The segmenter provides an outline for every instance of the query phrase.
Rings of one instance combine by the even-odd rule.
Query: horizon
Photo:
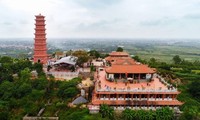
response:
[[[125,38],[109,37],[105,38],[101,37],[95,37],[97,38],[93,37],[82,37],[84,38],[80,37],[48,37],[46,38],[48,42],[48,38],[49,40],[56,39],[80,39],[87,40],[92,39],[96,40],[94,39],[101,40],[99,39],[111,40],[115,39],[116,40],[123,40],[121,39],[128,40],[159,40],[157,41],[162,40],[178,40],[182,41],[187,40],[199,40],[200,42],[200,38],[127,38],[123,37]],[[0,40],[5,39],[11,39],[9,40],[14,39],[33,39],[34,41],[34,37],[3,37],[1,38],[0,36]]]

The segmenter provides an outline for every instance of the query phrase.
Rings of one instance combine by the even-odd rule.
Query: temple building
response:
[[[116,52],[114,51],[110,53],[109,56],[104,59],[109,63],[111,63],[120,58],[121,59],[130,59],[129,54],[125,52]]]
[[[91,104],[88,106],[91,113],[98,112],[101,104],[107,104],[115,109],[120,110],[124,110],[125,108],[136,109],[154,110],[164,106],[168,106],[174,109],[178,109],[179,106],[184,104],[176,99],[177,96],[180,92],[174,87],[170,84],[165,81],[162,77],[157,74],[155,70],[149,67],[134,60],[130,57],[128,53],[122,52],[111,52],[107,58],[105,58],[108,63],[111,63],[106,66],[102,66],[97,68],[95,75],[96,82],[95,83],[95,88],[93,92]]]
[[[60,59],[53,63],[54,69],[57,71],[68,71],[68,70],[72,72],[74,72],[76,69],[76,65],[78,58],[79,57],[71,56],[66,56],[68,57],[64,57]]]
[[[35,37],[34,41],[35,39],[34,46],[34,52],[33,61],[36,62],[40,62],[44,64],[48,63],[47,62],[47,56],[48,58],[47,51],[46,42],[45,23],[45,16],[44,16],[40,14],[35,16],[36,17],[35,22],[36,20],[35,27]]]

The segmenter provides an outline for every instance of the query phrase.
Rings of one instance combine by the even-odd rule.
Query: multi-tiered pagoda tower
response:
[[[47,62],[47,51],[46,42],[45,23],[45,16],[44,16],[40,14],[35,16],[36,17],[35,22],[36,20],[35,27],[36,27],[35,30],[35,36],[34,51],[34,62],[40,62],[44,64],[48,63]]]

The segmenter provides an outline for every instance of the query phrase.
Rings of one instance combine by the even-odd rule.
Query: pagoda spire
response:
[[[34,45],[34,54],[33,58],[34,62],[39,62],[43,64],[46,64],[47,62],[47,55],[48,57],[47,52],[46,42],[45,23],[45,16],[44,16],[40,14],[35,16],[36,17],[35,22],[36,20],[35,27],[35,35],[34,42],[35,40]]]

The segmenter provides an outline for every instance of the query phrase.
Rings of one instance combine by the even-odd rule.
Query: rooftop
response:
[[[115,59],[115,61],[111,64],[114,65],[132,65],[139,64],[141,63],[137,62],[133,59],[129,57],[123,57],[121,58]]]
[[[155,71],[147,66],[148,65],[139,64],[131,65],[123,63],[125,64],[121,65],[113,65],[110,67],[106,68],[105,72],[106,71],[108,73],[155,73]]]
[[[99,91],[142,91],[140,92],[145,91],[155,91],[153,92],[158,91],[158,92],[165,91],[169,91],[167,86],[162,83],[159,79],[154,77],[153,80],[154,81],[149,82],[133,83],[128,83],[126,84],[122,82],[116,82],[118,83],[107,81],[109,80],[106,80],[105,76],[106,74],[105,70],[103,71],[99,71],[99,75],[98,76],[99,80],[96,83],[96,90]],[[174,91],[176,91],[175,89]],[[97,74],[96,75],[97,77]]]
[[[65,63],[68,64],[75,65],[78,58],[74,56],[66,56],[68,57],[64,57],[54,63],[55,64]]]
[[[109,54],[111,56],[129,56],[129,54],[125,52],[118,52],[114,51]]]

